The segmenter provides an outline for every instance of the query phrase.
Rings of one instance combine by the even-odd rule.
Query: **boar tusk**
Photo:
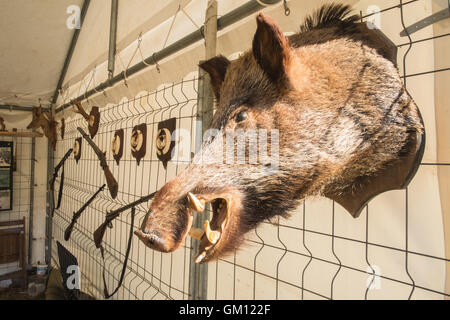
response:
[[[206,254],[206,252],[203,252],[196,258],[195,263],[199,263],[205,258]]]
[[[207,220],[205,223],[204,227],[206,236],[208,240],[211,244],[216,244],[219,239],[221,234],[217,231],[213,231],[210,226],[210,222]]]
[[[199,200],[195,195],[190,192],[188,194],[188,198],[190,205],[190,207],[194,210],[198,212],[203,212],[205,208],[205,201],[203,200]]]
[[[201,240],[202,235],[203,237],[204,232],[203,230],[198,228],[192,227],[189,232],[189,235],[193,238],[197,240]]]

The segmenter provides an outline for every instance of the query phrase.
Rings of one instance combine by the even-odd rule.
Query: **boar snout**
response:
[[[170,248],[165,240],[158,235],[157,231],[152,230],[148,230],[148,232],[147,229],[145,231],[137,230],[135,233],[141,241],[142,241],[149,247],[155,250],[163,252],[170,252],[174,250],[174,248]]]
[[[149,248],[166,253],[176,250],[183,242],[188,234],[199,241],[198,254],[195,260],[196,263],[203,263],[215,258],[222,252],[234,247],[234,228],[240,209],[241,198],[234,188],[214,190],[196,187],[192,188],[192,192],[180,192],[181,196],[176,196],[174,190],[179,191],[179,186],[184,185],[179,179],[175,179],[162,188],[155,196],[150,209],[145,217],[139,230],[135,231],[135,235]],[[194,214],[209,215],[202,228],[192,227]],[[206,210],[207,203],[211,204],[211,210]]]
[[[141,241],[142,241],[149,247],[156,250],[164,252],[168,252],[172,251],[168,244],[168,243],[160,233],[159,231],[152,228],[152,220],[151,218],[154,214],[152,210],[149,210],[139,231],[138,229],[135,233]]]
[[[168,206],[165,210],[154,210],[150,209],[145,217],[139,230],[135,231],[135,235],[147,246],[152,249],[162,252],[171,252],[175,250],[180,246],[192,224],[192,214],[185,208]]]

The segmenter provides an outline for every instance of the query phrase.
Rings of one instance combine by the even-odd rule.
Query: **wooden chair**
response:
[[[26,247],[25,242],[25,217],[22,218],[24,219],[12,221],[0,222],[0,265],[9,263],[18,262],[20,270],[5,274],[0,276],[0,280],[22,278],[23,288],[26,288],[27,284],[26,257],[25,251]]]

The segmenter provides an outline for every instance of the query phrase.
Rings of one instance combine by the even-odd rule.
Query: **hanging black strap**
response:
[[[57,205],[55,209],[59,209],[60,207],[63,193],[64,177],[64,165],[63,163],[62,169],[60,181],[58,195]]]
[[[135,208],[134,206],[131,210],[131,220],[129,236],[126,252],[121,273],[118,284],[114,291],[113,291],[110,295],[108,291],[107,286],[105,275],[105,267],[104,250],[102,245],[100,248],[100,250],[103,262],[103,273],[102,273],[104,285],[104,295],[106,299],[107,299],[113,296],[118,290],[121,286],[123,281],[127,266],[127,264],[131,247],[133,232],[135,213]]]

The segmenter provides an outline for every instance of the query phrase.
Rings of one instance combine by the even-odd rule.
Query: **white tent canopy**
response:
[[[0,0],[0,28],[2,32],[0,39],[0,104],[10,104],[22,106],[39,105],[39,98],[44,105],[49,102],[55,90],[74,31],[67,28],[66,23],[67,16],[66,10],[69,5],[81,5],[83,0],[49,0],[45,1],[29,0]]]
[[[0,87],[0,104],[23,106],[49,105],[55,92],[74,33],[76,29],[67,27],[73,19],[74,11],[70,10],[75,6],[81,11],[84,0],[49,0],[45,1],[31,0],[0,0],[1,26],[3,36],[0,40],[1,64]],[[116,70],[115,74],[139,61],[141,52],[145,58],[202,26],[207,2],[198,0],[176,0],[168,1],[146,0],[128,0],[119,2],[117,31]],[[98,84],[107,79],[107,67],[111,10],[111,0],[98,0],[89,2],[88,10],[63,82],[63,89],[71,88],[71,95],[85,90],[91,78],[91,88],[94,83]],[[242,0],[219,1],[219,17],[244,3]],[[141,51],[130,61],[135,50],[140,33],[142,37]],[[63,97],[57,101],[57,105],[63,104],[68,92],[63,93]],[[95,72],[95,80],[91,75]]]
[[[80,12],[85,0],[59,0],[20,0],[14,1],[0,0],[2,35],[0,42],[1,56],[0,63],[2,72],[0,78],[0,105],[33,106],[50,106],[58,84],[75,31],[67,26],[73,21],[73,7],[78,7]],[[174,0],[168,1],[146,0],[119,1],[114,76],[119,74],[164,48],[198,30],[204,23],[207,0]],[[89,1],[87,12],[69,63],[55,107],[58,107],[94,88],[108,79],[108,58],[111,14],[111,0]],[[196,43],[158,62],[159,72],[155,66],[151,66],[127,79],[128,86],[118,82],[105,96],[100,92],[82,103],[88,108],[93,103],[103,107],[108,103],[116,103],[124,97],[133,97],[143,90],[152,91],[160,84],[179,80],[187,74],[198,69],[198,61],[204,59],[204,40]],[[247,50],[256,26],[252,15],[220,31],[217,51],[225,55]],[[292,10],[289,18],[284,15],[283,1],[269,6],[264,10],[280,22],[285,31],[296,31],[304,15],[328,1],[321,1],[305,3],[301,1],[287,1]],[[265,1],[218,0],[218,18],[251,1],[261,4]],[[301,4],[302,10],[295,10]]]

